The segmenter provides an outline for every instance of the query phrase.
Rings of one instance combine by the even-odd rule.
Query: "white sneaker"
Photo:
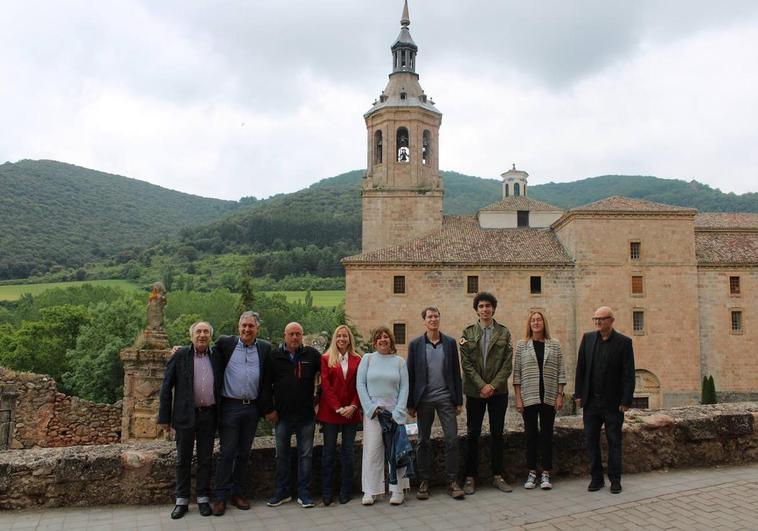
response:
[[[404,503],[404,494],[401,490],[400,492],[394,492],[392,493],[390,498],[389,503],[393,505],[400,505]]]
[[[535,488],[537,484],[537,480],[536,471],[529,471],[527,480],[524,484],[524,488],[527,489],[533,489]]]
[[[367,506],[373,505],[375,501],[375,499],[373,495],[368,494],[364,494],[362,500],[362,505]]]
[[[540,488],[544,490],[548,490],[552,489],[552,484],[550,480],[550,475],[547,471],[543,471],[541,476],[540,483]]]

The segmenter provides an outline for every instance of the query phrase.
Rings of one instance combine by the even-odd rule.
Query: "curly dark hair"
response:
[[[473,308],[475,311],[478,309],[478,305],[480,301],[486,301],[491,303],[493,307],[493,310],[497,308],[497,301],[496,297],[492,294],[488,292],[478,292],[473,301]]]

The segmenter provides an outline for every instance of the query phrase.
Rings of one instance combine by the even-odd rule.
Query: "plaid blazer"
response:
[[[532,339],[527,341],[519,339],[515,351],[513,377],[513,386],[520,385],[522,398],[524,406],[540,404],[539,386],[540,382],[539,367]],[[543,377],[545,390],[544,403],[555,407],[558,385],[566,383],[565,369],[560,344],[556,339],[546,339],[545,344],[545,351],[543,365]]]

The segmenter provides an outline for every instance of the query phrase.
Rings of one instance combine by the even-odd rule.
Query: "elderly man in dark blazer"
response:
[[[575,384],[575,398],[583,409],[584,430],[592,479],[587,490],[596,491],[604,486],[604,476],[600,446],[600,430],[604,423],[608,445],[608,476],[611,483],[611,494],[621,493],[622,447],[622,428],[625,411],[631,407],[635,385],[635,366],[632,339],[614,330],[613,324],[615,320],[611,308],[604,306],[596,310],[593,319],[597,330],[585,333],[579,345]]]
[[[160,400],[158,424],[167,431],[170,425],[175,431],[177,449],[176,468],[176,505],[171,514],[171,519],[179,519],[187,513],[189,501],[193,447],[197,444],[197,465],[196,488],[199,512],[203,516],[210,516],[212,512],[210,506],[210,486],[213,443],[217,425],[217,406],[219,398],[220,365],[209,345],[214,331],[209,323],[201,321],[190,326],[191,346],[178,349],[168,361],[160,391]]]
[[[440,332],[440,311],[431,305],[421,312],[426,332],[409,343],[407,362],[409,377],[409,394],[407,409],[411,416],[418,416],[419,436],[418,466],[420,482],[416,498],[423,500],[429,498],[429,484],[431,472],[431,431],[436,411],[442,426],[445,443],[445,457],[448,488],[448,494],[456,499],[464,499],[464,493],[457,480],[458,468],[458,444],[456,416],[462,412],[463,398],[459,356],[456,341]]]

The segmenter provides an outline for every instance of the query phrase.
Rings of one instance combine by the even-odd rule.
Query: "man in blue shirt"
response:
[[[236,507],[242,510],[251,509],[246,497],[247,463],[260,417],[268,412],[269,408],[261,396],[262,381],[271,351],[271,343],[257,338],[260,321],[257,313],[248,310],[239,317],[239,336],[221,336],[215,345],[223,372],[223,383],[221,391],[220,426],[220,455],[217,465],[213,507],[213,515],[222,516],[226,509],[227,499]]]

